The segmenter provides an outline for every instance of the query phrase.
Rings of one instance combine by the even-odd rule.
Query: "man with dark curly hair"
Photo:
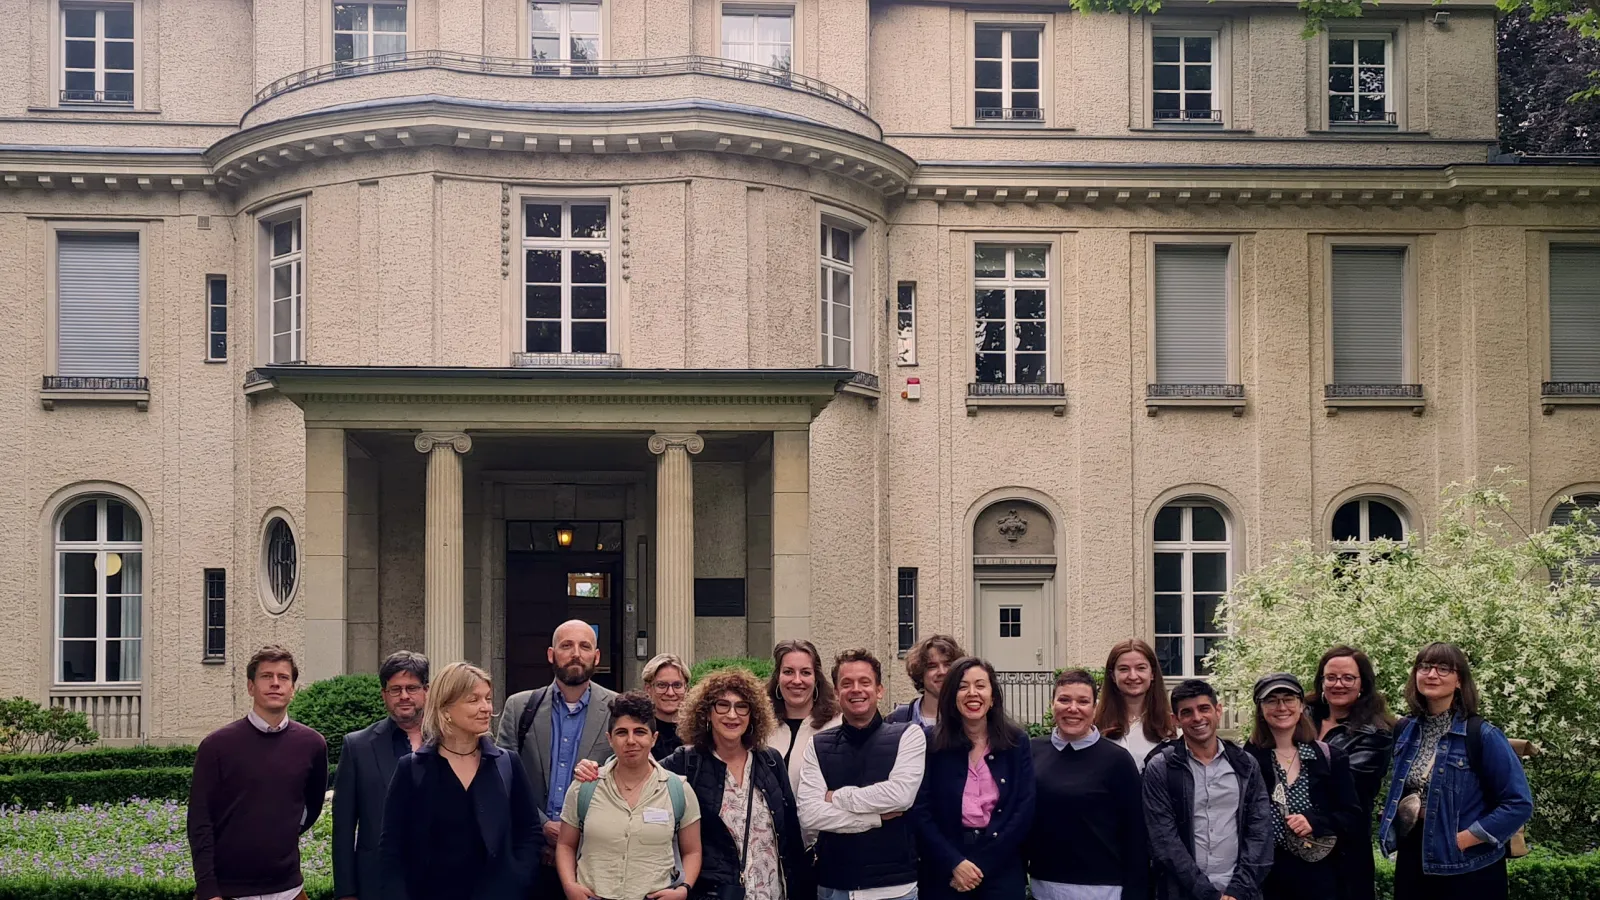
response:
[[[947,675],[952,665],[966,655],[954,637],[943,634],[934,634],[920,640],[907,653],[905,663],[907,673],[919,693],[917,699],[898,706],[884,720],[891,724],[910,722],[919,725],[929,735],[938,721],[939,697]]]

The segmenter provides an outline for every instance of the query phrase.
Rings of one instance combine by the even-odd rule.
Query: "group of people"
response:
[[[685,661],[663,654],[645,665],[645,690],[618,694],[591,681],[600,656],[593,628],[575,620],[557,628],[549,651],[554,683],[508,697],[496,725],[489,675],[468,663],[451,663],[430,680],[427,659],[404,650],[385,659],[379,674],[388,717],[345,738],[333,793],[335,894],[340,898],[434,900],[937,900],[1236,900],[1369,900],[1375,895],[1371,824],[1380,784],[1390,775],[1377,838],[1383,852],[1396,855],[1395,900],[1507,897],[1506,846],[1531,815],[1532,802],[1519,759],[1501,732],[1478,716],[1478,695],[1465,654],[1449,644],[1431,644],[1416,655],[1404,694],[1409,716],[1393,721],[1366,655],[1351,647],[1331,648],[1319,663],[1309,694],[1290,672],[1266,675],[1253,690],[1254,726],[1244,747],[1219,738],[1224,705],[1206,681],[1187,679],[1167,694],[1156,655],[1143,640],[1122,641],[1107,657],[1104,685],[1080,668],[1055,677],[1050,734],[1031,738],[1008,717],[996,671],[947,636],[926,637],[905,658],[919,697],[883,716],[883,664],[865,649],[840,653],[827,671],[810,641],[780,642],[766,684],[742,669],[717,670],[691,685]],[[327,766],[322,737],[285,716],[298,672],[288,651],[269,646],[247,666],[252,712],[201,742],[189,812],[198,897],[291,900],[302,895],[297,839],[320,814]]]

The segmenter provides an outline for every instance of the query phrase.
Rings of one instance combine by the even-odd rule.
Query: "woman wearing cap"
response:
[[[1342,857],[1333,853],[1340,844],[1362,842],[1366,833],[1347,754],[1320,741],[1305,712],[1304,690],[1295,675],[1279,672],[1259,679],[1254,687],[1255,723],[1246,749],[1257,760],[1274,812],[1274,862],[1262,889],[1265,900],[1339,900],[1348,896],[1349,877],[1341,868]]]
[[[1397,723],[1393,772],[1379,832],[1379,846],[1387,854],[1396,853],[1394,900],[1457,900],[1504,900],[1508,895],[1506,844],[1532,815],[1532,799],[1520,761],[1502,732],[1477,715],[1479,698],[1465,653],[1449,643],[1433,643],[1423,648],[1416,657],[1404,694],[1411,715]]]
[[[1319,662],[1313,692],[1308,698],[1309,714],[1323,741],[1348,755],[1366,833],[1358,846],[1336,848],[1351,882],[1347,900],[1372,900],[1375,896],[1374,856],[1370,851],[1372,810],[1383,778],[1389,773],[1393,747],[1393,721],[1384,697],[1377,689],[1374,667],[1365,653],[1348,645],[1328,649]]]

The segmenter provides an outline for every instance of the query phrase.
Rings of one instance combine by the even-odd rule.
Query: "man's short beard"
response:
[[[576,686],[588,683],[592,677],[595,667],[578,661],[565,665],[556,667],[556,679],[567,686]],[[581,669],[581,675],[574,677],[569,675],[568,670],[575,665]]]
[[[403,717],[397,713],[391,712],[391,719],[397,724],[403,727],[416,725],[420,723],[423,717],[423,707],[419,705],[414,708],[412,713],[408,716]]]

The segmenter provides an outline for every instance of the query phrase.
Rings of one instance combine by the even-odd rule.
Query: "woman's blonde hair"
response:
[[[714,704],[730,691],[750,705],[750,717],[741,741],[748,750],[764,745],[774,726],[774,714],[759,680],[745,669],[736,667],[715,671],[702,678],[691,690],[685,701],[677,731],[685,744],[699,748],[703,752],[710,753],[714,745],[712,718]]]
[[[643,669],[642,675],[644,683],[648,685],[653,683],[656,677],[662,669],[669,667],[678,669],[686,682],[690,679],[690,672],[689,668],[678,655],[669,653],[660,653],[647,662]]]
[[[482,669],[466,662],[455,662],[446,666],[432,681],[429,687],[425,704],[422,723],[424,740],[431,743],[439,742],[443,732],[443,711],[469,694],[480,684],[492,685],[491,677]]]

